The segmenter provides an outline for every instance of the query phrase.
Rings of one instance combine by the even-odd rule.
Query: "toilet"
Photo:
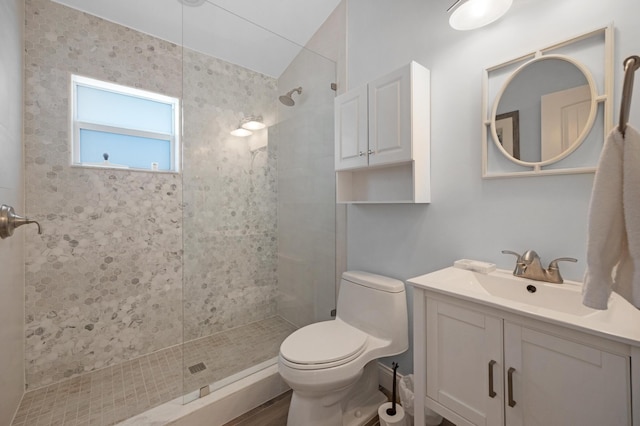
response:
[[[285,339],[281,346],[278,361],[279,374],[293,390],[287,426],[362,426],[375,416],[379,405],[387,401],[386,397],[378,390],[378,358],[400,354],[408,349],[408,323],[405,288],[402,281],[362,271],[349,271],[343,273],[339,292],[336,319],[317,323],[300,328]]]

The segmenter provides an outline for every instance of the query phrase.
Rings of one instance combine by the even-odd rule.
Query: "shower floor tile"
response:
[[[109,367],[25,393],[12,426],[29,426],[112,425],[208,384],[218,381],[276,356],[283,340],[296,328],[278,316],[188,342]],[[194,373],[190,373],[189,367],[203,362],[206,368]]]

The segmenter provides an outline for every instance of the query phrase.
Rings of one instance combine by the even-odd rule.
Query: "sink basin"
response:
[[[554,284],[537,281],[518,279],[512,275],[507,277],[497,274],[488,275],[474,272],[470,279],[470,286],[480,287],[490,295],[542,308],[578,316],[586,316],[597,312],[597,310],[587,307],[582,304],[581,288],[573,284]]]
[[[508,311],[554,324],[574,328],[640,347],[640,311],[617,293],[612,293],[609,299],[607,310],[597,310],[582,305],[582,284],[574,281],[566,281],[562,284],[547,283],[513,276],[511,271],[499,269],[487,274],[452,267],[448,267],[428,274],[409,279],[407,283],[417,288],[441,295],[479,304],[502,311]]]

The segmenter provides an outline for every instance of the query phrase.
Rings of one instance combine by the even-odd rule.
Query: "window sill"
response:
[[[121,171],[142,172],[160,174],[175,174],[177,175],[182,174],[178,171],[170,170],[156,170],[136,168],[125,166],[106,166],[98,164],[71,164],[71,168],[76,168],[95,169],[100,170]]]

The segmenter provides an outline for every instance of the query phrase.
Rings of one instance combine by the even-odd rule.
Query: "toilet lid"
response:
[[[297,364],[315,365],[332,363],[337,366],[356,357],[363,351],[368,336],[361,331],[339,320],[332,320],[312,324],[299,329],[286,338],[280,349],[281,356],[290,362]]]

